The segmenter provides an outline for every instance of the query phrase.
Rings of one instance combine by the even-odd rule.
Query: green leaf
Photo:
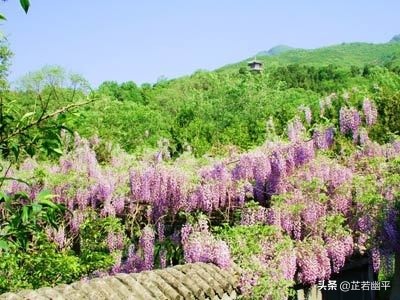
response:
[[[7,20],[5,16],[1,14],[0,15],[0,20],[5,20],[3,21]]]
[[[29,200],[30,199],[27,193],[25,192],[20,191],[18,192],[14,195],[15,200],[16,199],[17,199],[21,198],[27,200]],[[23,182],[25,181],[21,181],[19,182]]]
[[[32,212],[34,215],[38,213],[42,210],[42,205],[35,203],[34,203],[30,206],[32,206]]]
[[[29,217],[29,206],[24,206],[22,212],[22,222],[25,223],[28,221]]]
[[[0,249],[7,250],[9,249],[9,245],[7,241],[3,240],[0,240]]]
[[[48,190],[44,190],[42,191],[38,194],[37,194],[36,198],[38,202],[42,201],[43,200],[48,200],[52,199],[55,195],[51,194]]]
[[[16,160],[18,160],[20,152],[20,149],[18,145],[16,144],[12,144],[10,147],[10,149],[13,153]]]
[[[42,199],[38,201],[38,203],[52,208],[57,209],[59,208],[59,206],[51,201],[51,200],[46,199]]]
[[[0,203],[4,201],[8,201],[6,200],[10,198],[9,197],[5,192],[1,191],[0,192]],[[1,176],[0,179],[3,179]]]
[[[53,148],[55,149],[51,149],[56,153],[57,153],[61,155],[63,154],[63,151],[62,150],[58,148]]]
[[[20,0],[20,3],[26,14],[28,12],[30,5],[30,4],[29,0]]]
[[[35,112],[30,112],[26,113],[23,117],[22,115],[21,121],[24,119],[29,117],[35,114]]]
[[[28,156],[29,154],[32,158],[36,152],[36,151],[35,147],[31,146],[29,146],[26,148],[26,152],[28,153]]]

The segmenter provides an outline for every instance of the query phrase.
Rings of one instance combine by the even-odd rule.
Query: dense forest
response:
[[[120,83],[110,80],[93,89],[83,77],[56,66],[47,66],[26,75],[12,86],[7,79],[12,56],[8,42],[2,39],[0,47],[0,149],[1,153],[0,208],[0,293],[65,283],[123,272],[138,272],[190,262],[211,262],[225,269],[237,264],[242,270],[239,292],[246,299],[286,299],[294,294],[295,286],[309,287],[338,273],[350,257],[366,257],[371,260],[377,279],[390,282],[396,291],[395,263],[400,257],[399,201],[400,197],[400,122],[400,44],[397,36],[385,44],[350,43],[309,50],[281,46],[259,53],[257,57],[263,64],[262,72],[249,71],[246,60],[211,71],[199,71],[181,78],[160,80],[156,83],[138,85],[131,81]],[[381,291],[378,299],[387,299],[389,291]]]

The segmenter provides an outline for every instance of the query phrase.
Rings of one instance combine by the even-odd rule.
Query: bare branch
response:
[[[10,162],[4,174],[5,175],[1,177],[0,180],[0,189],[3,185],[3,184],[7,177],[9,171],[11,167],[12,163]]]
[[[60,109],[46,115],[42,115],[41,117],[34,121],[21,128],[18,128],[13,132],[3,138],[0,139],[0,143],[4,143],[3,142],[8,140],[13,137],[18,135],[31,128],[37,125],[46,120],[68,111],[74,108],[86,105],[93,102],[97,99],[91,99],[91,100],[83,102],[74,103],[64,107]]]
[[[226,165],[232,164],[236,163],[240,161],[240,159],[236,159],[238,160],[231,161],[226,163]]]

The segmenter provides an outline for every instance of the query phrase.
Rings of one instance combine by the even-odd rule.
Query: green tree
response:
[[[80,76],[76,74],[67,74],[61,67],[46,67],[38,71],[31,73],[22,78],[20,82],[20,90],[16,92],[7,91],[7,87],[1,91],[0,98],[0,118],[1,122],[0,143],[0,148],[2,156],[7,159],[12,153],[15,163],[21,154],[33,155],[38,152],[43,151],[48,154],[61,153],[60,129],[65,128],[65,123],[66,113],[77,107],[91,102],[95,99],[94,95],[86,94],[89,90],[87,82]]]
[[[143,102],[142,100],[142,96],[136,84],[132,81],[129,81],[122,83],[120,86],[122,100],[128,101],[139,102]]]
[[[105,81],[98,87],[98,91],[100,94],[108,96],[114,99],[121,100],[120,89],[119,84],[115,81]]]

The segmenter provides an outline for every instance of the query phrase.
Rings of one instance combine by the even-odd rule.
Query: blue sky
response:
[[[18,0],[0,1],[0,11],[9,19],[0,26],[0,30],[7,35],[14,55],[10,79],[14,80],[30,71],[38,70],[45,65],[60,65],[71,71],[82,74],[94,87],[106,80],[126,81],[132,80],[139,84],[146,82],[154,83],[161,76],[172,78],[189,74],[199,69],[211,70],[226,64],[238,61],[279,44],[285,44],[295,47],[312,48],[344,42],[361,41],[377,43],[387,42],[394,35],[400,33],[398,15],[400,8],[400,0],[338,0],[334,1],[288,0],[263,1],[243,0],[160,1],[148,0],[144,1],[120,0],[111,1],[99,0],[31,0],[31,9],[27,15],[20,9]]]

